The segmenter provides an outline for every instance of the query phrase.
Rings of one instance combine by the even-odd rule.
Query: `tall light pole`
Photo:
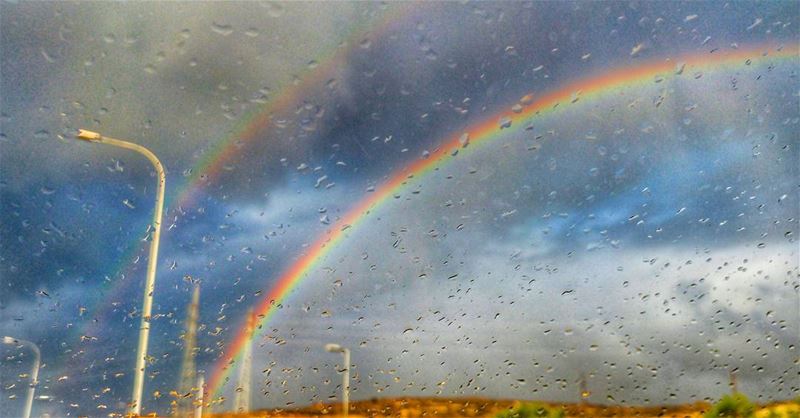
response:
[[[152,225],[153,229],[148,261],[141,321],[134,374],[134,384],[130,409],[130,413],[134,415],[140,415],[149,335],[153,295],[155,286],[155,278],[163,210],[165,175],[163,167],[157,157],[148,149],[137,144],[104,136],[95,132],[79,129],[77,138],[85,141],[102,143],[135,151],[145,156],[153,165],[158,176],[157,188]]]
[[[342,400],[343,406],[343,416],[348,418],[349,412],[349,399],[350,381],[349,377],[350,363],[350,350],[338,344],[325,344],[325,350],[329,352],[339,352],[343,353],[344,361],[342,390],[343,390]]]
[[[14,337],[4,336],[2,340],[3,344],[19,346],[26,346],[30,347],[34,354],[34,360],[29,387],[28,388],[25,407],[23,415],[24,418],[30,418],[32,409],[32,405],[34,397],[35,388],[38,383],[38,374],[40,366],[41,355],[38,346],[32,342],[13,338]]]

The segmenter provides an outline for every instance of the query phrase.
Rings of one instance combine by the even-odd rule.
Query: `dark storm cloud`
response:
[[[707,103],[699,102],[712,122],[690,135],[649,126],[671,126],[672,113],[640,119],[627,114],[608,121],[612,126],[645,129],[621,139],[604,137],[600,140],[570,139],[570,125],[586,126],[582,119],[563,117],[544,123],[542,129],[566,133],[547,139],[536,156],[509,156],[520,147],[509,134],[510,152],[494,149],[489,162],[480,153],[454,159],[454,163],[423,181],[420,195],[388,205],[393,215],[374,215],[364,236],[351,236],[342,255],[329,257],[323,270],[332,272],[316,283],[343,280],[346,290],[331,292],[328,286],[305,288],[304,299],[323,302],[311,305],[311,316],[340,305],[334,316],[343,329],[329,335],[359,347],[369,370],[377,369],[385,355],[372,355],[370,347],[383,331],[396,338],[405,326],[418,326],[439,337],[438,341],[418,342],[420,359],[449,344],[496,335],[484,319],[502,313],[498,326],[518,329],[503,334],[504,347],[524,345],[518,339],[531,334],[513,325],[526,323],[524,319],[508,320],[509,309],[488,302],[509,293],[509,278],[521,278],[549,303],[511,297],[518,309],[532,309],[545,329],[573,329],[575,320],[594,317],[590,309],[600,305],[607,314],[588,323],[604,332],[625,333],[608,341],[602,355],[570,354],[572,345],[530,343],[532,349],[559,353],[545,356],[558,378],[578,379],[574,358],[593,359],[595,364],[614,365],[606,384],[599,387],[597,397],[623,390],[629,403],[658,399],[692,399],[725,381],[731,363],[715,359],[718,354],[737,356],[751,369],[739,371],[742,384],[759,396],[773,396],[759,390],[766,369],[745,341],[773,330],[747,318],[765,315],[766,305],[741,303],[764,291],[774,296],[793,286],[783,278],[785,263],[790,278],[796,271],[794,243],[796,210],[786,192],[792,190],[788,143],[770,140],[769,131],[786,119],[781,115],[753,114],[756,125],[746,118],[719,118]],[[422,373],[397,366],[417,390],[449,374],[431,362]],[[445,306],[463,331],[451,337],[435,329],[446,314],[415,323],[413,318],[431,309],[443,311]],[[791,292],[773,303],[788,323],[798,320],[790,307],[797,297]],[[568,340],[584,350],[603,336],[572,331]],[[402,314],[361,314],[360,305],[392,307],[395,303],[403,307]],[[764,279],[764,287],[757,292],[724,284],[732,273],[737,283]],[[778,366],[791,364],[790,353],[778,346],[769,356]],[[713,280],[713,291],[687,295],[680,289]],[[489,379],[490,393],[500,396],[515,392],[511,381],[507,389]],[[547,391],[546,398],[570,399],[571,384],[559,391]],[[351,329],[358,336],[347,339],[351,324],[374,325],[372,333]],[[786,375],[786,366],[770,368],[768,381]],[[396,256],[375,249],[394,240]],[[610,342],[621,340],[628,351],[613,353]],[[612,162],[609,172],[591,170],[593,165]],[[673,266],[654,275],[646,265]],[[792,80],[777,72],[771,82],[779,84]],[[471,178],[467,169],[483,162],[491,169],[479,168]],[[451,347],[447,359],[461,358],[462,352]],[[675,377],[691,376],[690,390]],[[530,214],[531,225],[519,225],[524,213]],[[538,386],[551,381],[544,373],[536,379]],[[598,238],[579,239],[587,228]],[[778,330],[781,341],[791,340],[792,334]],[[532,192],[524,192],[528,181],[538,182]],[[530,254],[526,248],[533,243],[543,250]],[[470,290],[473,296],[464,301],[457,294]],[[458,233],[457,222],[462,222],[469,233]],[[720,274],[703,264],[713,260]],[[657,235],[663,229],[663,238],[652,240],[647,233]],[[702,352],[710,342],[721,348]],[[336,294],[340,295],[341,302],[325,302]],[[499,258],[488,256],[499,245]],[[523,179],[498,183],[494,178]],[[741,266],[756,258],[758,266]],[[755,280],[746,274],[750,270],[758,272]],[[695,299],[702,299],[702,308],[695,308]],[[679,351],[690,346],[692,356]],[[609,292],[617,286],[631,290]],[[691,123],[704,124],[700,115]],[[452,305],[442,301],[456,296]],[[742,331],[731,338],[732,328]],[[726,127],[712,130],[711,123]],[[718,305],[738,307],[719,310]],[[782,385],[781,394],[792,390]],[[689,319],[692,331],[684,330]],[[757,245],[766,236],[765,246]]]
[[[4,133],[6,139],[4,155],[27,155],[26,160],[5,159],[3,174],[19,178],[10,187],[20,187],[32,177],[22,174],[34,164],[42,175],[62,180],[61,173],[72,171],[82,162],[114,157],[136,162],[137,156],[104,147],[74,145],[72,138],[77,127],[96,129],[109,135],[133,140],[151,148],[164,162],[172,185],[185,182],[181,174],[215,151],[217,142],[240,134],[240,120],[262,106],[263,100],[279,95],[296,74],[304,74],[307,64],[334,49],[348,35],[346,22],[369,21],[379,9],[368,8],[357,10],[349,5],[324,10],[309,4],[281,5],[254,4],[252,8],[223,3],[188,4],[184,3],[98,5],[89,9],[78,3],[42,4],[4,4],[4,95]],[[272,140],[257,148],[271,156],[301,152],[308,137],[296,141]],[[280,182],[283,171],[272,168],[268,177]],[[58,155],[46,165],[39,155]],[[300,26],[315,27],[315,31],[294,32]],[[227,56],[226,51],[238,50],[237,56]],[[134,180],[138,186],[147,178],[139,177]],[[228,166],[237,167],[238,161],[227,161]]]
[[[770,3],[493,3],[422,5],[385,33],[347,38],[352,18],[379,17],[382,6],[304,4],[156,3],[137,4],[29,3],[3,5],[3,135],[0,141],[3,307],[1,331],[38,342],[48,363],[45,391],[64,403],[39,407],[57,414],[122,410],[129,393],[132,360],[145,256],[126,275],[122,292],[111,292],[122,280],[113,270],[144,237],[152,203],[152,172],[143,159],[94,144],[75,144],[66,139],[80,125],[149,145],[166,163],[171,194],[223,138],[236,134],[240,119],[293,81],[346,38],[356,42],[330,75],[315,81],[248,144],[242,143],[217,180],[205,184],[188,207],[168,210],[161,251],[148,392],[172,390],[180,363],[182,320],[192,277],[203,283],[198,366],[207,370],[238,329],[248,307],[260,300],[283,270],[385,177],[472,124],[507,108],[527,92],[538,94],[595,71],[635,64],[646,59],[775,39],[796,39],[792,2]],[[433,393],[572,399],[579,372],[593,371],[592,389],[599,401],[614,392],[619,402],[684,401],[717,394],[737,358],[744,388],[767,399],[793,396],[786,370],[793,362],[785,343],[795,337],[785,324],[796,324],[797,152],[795,147],[797,98],[780,93],[795,90],[794,68],[769,72],[738,72],[669,85],[670,95],[657,110],[650,106],[655,87],[644,88],[638,109],[614,102],[615,114],[594,108],[534,124],[534,138],[513,134],[431,175],[356,228],[285,303],[258,341],[255,358],[270,396],[256,398],[257,407],[326,400],[336,393],[335,359],[320,350],[323,343],[337,340],[357,349],[356,397]],[[168,396],[146,402],[166,412]],[[760,346],[769,347],[769,362],[760,358]],[[735,78],[741,93],[729,92]],[[290,390],[276,388],[284,378]]]
[[[443,138],[450,137],[487,113],[505,110],[524,93],[547,91],[582,75],[609,68],[606,57],[624,57],[623,62],[634,64],[650,57],[694,50],[706,51],[730,45],[714,36],[721,28],[701,22],[683,22],[692,13],[712,13],[714,9],[664,8],[647,3],[635,6],[612,3],[593,8],[587,5],[560,3],[548,9],[514,4],[478,4],[455,8],[431,7],[428,13],[411,15],[415,27],[408,31],[391,31],[384,38],[371,40],[368,48],[357,48],[348,54],[346,67],[332,92],[312,93],[309,103],[321,103],[325,113],[315,125],[315,131],[307,134],[320,138],[299,162],[310,160],[325,161],[332,177],[379,178],[387,173],[386,167],[399,167],[416,158]],[[725,35],[754,34],[745,23],[749,17],[747,7],[726,13]],[[256,159],[265,170],[276,165],[276,157],[254,150],[246,160]],[[360,159],[358,170],[330,167],[336,162]],[[634,57],[628,56],[637,43],[647,44],[645,51]],[[267,138],[287,138],[286,129],[280,129],[272,134],[265,132]],[[701,35],[710,36],[710,41],[698,39]],[[298,123],[305,113],[289,124]],[[780,15],[781,7],[771,12]],[[530,26],[536,30],[519,30]],[[309,114],[319,112],[315,106]],[[455,26],[441,23],[458,22]],[[590,58],[582,59],[590,51]]]
[[[491,318],[499,311],[508,316],[507,308],[483,304],[496,293],[507,295],[505,284],[492,290],[493,278],[515,276],[517,267],[525,267],[524,282],[537,278],[542,283],[539,270],[552,270],[554,275],[564,265],[589,266],[596,270],[597,260],[587,261],[587,257],[602,257],[605,252],[623,251],[615,268],[631,271],[631,265],[659,254],[678,266],[699,254],[692,252],[693,247],[713,245],[717,242],[741,242],[748,248],[716,256],[733,264],[754,249],[756,236],[765,233],[765,218],[780,221],[793,216],[791,205],[779,203],[765,213],[761,208],[757,215],[750,211],[750,223],[739,220],[717,226],[718,222],[732,216],[738,217],[739,187],[762,189],[759,185],[775,173],[785,173],[790,159],[783,155],[786,151],[785,143],[768,141],[760,146],[763,153],[755,157],[746,140],[753,137],[759,142],[768,137],[757,129],[745,135],[746,130],[731,121],[726,121],[727,130],[705,137],[716,130],[698,130],[705,134],[673,137],[670,132],[656,131],[642,137],[628,135],[623,139],[585,140],[568,138],[569,132],[549,139],[539,152],[541,156],[524,158],[542,164],[520,163],[504,168],[494,160],[486,164],[497,172],[494,176],[518,178],[506,171],[526,167],[519,177],[526,181],[539,181],[535,188],[523,194],[527,199],[511,198],[520,187],[520,182],[481,181],[462,175],[471,164],[482,161],[480,154],[459,162],[460,166],[450,167],[424,182],[421,197],[411,197],[407,203],[389,205],[391,215],[375,215],[367,231],[352,237],[345,256],[329,258],[322,269],[323,275],[313,274],[303,294],[303,310],[309,318],[296,324],[280,321],[276,328],[277,336],[265,337],[268,348],[273,338],[294,340],[311,353],[322,338],[313,336],[314,328],[322,335],[346,341],[352,346],[358,345],[362,358],[359,363],[368,370],[380,369],[385,353],[381,342],[384,331],[388,340],[404,333],[402,327],[412,324],[415,316],[440,306],[442,302],[432,301],[424,296],[474,289],[473,280],[482,283],[488,295],[476,290],[469,301],[472,312],[479,311],[482,318]],[[626,390],[628,402],[643,402],[672,389],[680,399],[690,399],[696,393],[708,393],[706,388],[715,386],[727,376],[727,364],[714,361],[712,356],[668,356],[663,360],[657,356],[664,350],[654,347],[647,350],[653,370],[667,378],[654,379],[651,370],[643,369],[634,373],[635,377],[613,374],[605,388],[596,389],[599,396],[616,388]],[[649,345],[649,339],[663,335],[679,335],[680,324],[672,324],[667,315],[665,324],[649,321],[649,330],[629,324],[626,319],[636,317],[643,309],[656,311],[662,299],[648,298],[644,304],[632,295],[625,310],[610,307],[607,318],[626,328],[627,344]],[[420,355],[430,355],[429,347],[439,347],[446,342],[461,341],[460,337],[484,338],[495,335],[483,320],[471,324],[476,318],[460,319],[460,304],[447,307],[456,310],[451,316],[464,329],[482,331],[476,335],[469,333],[447,338],[439,331],[440,341],[418,342]],[[565,277],[559,274],[560,279],[545,280],[544,297],[555,297],[568,291],[583,293],[587,283],[606,282],[601,275]],[[609,353],[602,356],[581,353],[567,356],[563,363],[544,355],[559,374],[577,380],[578,370],[570,366],[575,358],[594,359],[602,358],[614,365],[630,364],[631,356]],[[451,377],[447,367],[436,368],[431,363],[424,373],[397,366],[400,374],[413,383],[407,390],[419,390],[437,379]],[[505,230],[520,230],[519,215],[499,216],[514,209],[524,213],[540,206],[543,200],[546,217],[533,216],[531,229],[547,229],[548,233],[540,237],[527,235],[522,224],[522,235],[516,236]],[[392,299],[402,300],[403,311],[412,315],[400,321],[395,313],[385,317],[379,313],[363,314],[361,306],[393,306]],[[746,209],[752,201],[779,201],[791,182],[780,181],[740,206]],[[473,254],[482,254],[485,246],[498,245],[498,240],[512,243],[499,260],[491,258],[476,265]],[[264,363],[277,359],[287,365],[314,361],[316,354],[277,354],[270,350]],[[347,338],[348,332],[322,330],[336,324],[374,324],[372,333],[366,334],[354,329],[356,336]],[[638,283],[637,289],[647,290],[649,274],[634,272],[618,274],[618,282]],[[616,245],[607,245],[601,233],[598,246],[577,237],[587,228],[612,235]],[[694,303],[681,297],[679,307],[672,306],[668,311],[699,318],[711,315],[708,310],[698,311],[680,307]],[[645,218],[651,233],[662,227],[667,230],[663,239],[651,240],[634,225]],[[741,383],[762,396],[758,390],[761,373],[741,372]],[[507,390],[494,379],[483,381],[497,397],[513,393],[514,383],[509,381]],[[698,384],[691,390],[682,390],[674,374],[687,375],[687,370],[697,370],[692,380]],[[697,340],[688,335],[667,344],[681,346],[700,347],[709,342],[701,336]],[[460,237],[446,218],[457,219],[468,215],[467,229],[471,234]],[[674,282],[665,274],[655,277],[667,287],[660,293],[667,302],[678,296],[669,286]],[[341,279],[346,287],[365,280],[375,284],[340,292],[331,289],[330,283]],[[469,201],[464,211],[442,215],[446,201]],[[778,236],[770,240],[766,247],[789,252],[787,262],[793,255],[784,245],[793,243]],[[587,348],[598,336],[573,332],[575,343]],[[470,363],[463,352],[450,348],[448,358],[455,364]],[[461,276],[450,286],[436,284],[420,285],[429,280],[442,280],[456,272]],[[671,245],[675,248],[688,247],[688,253],[664,257],[667,252],[663,245]],[[609,162],[615,167],[607,173],[591,170],[593,163]],[[508,330],[500,340],[512,346],[525,343],[515,341],[518,335]],[[571,393],[566,386],[562,391],[546,392],[548,398],[568,399]],[[655,158],[642,159],[657,138],[661,138]],[[771,357],[778,364],[789,364],[785,351],[780,350]],[[301,387],[308,387],[311,381],[293,374],[290,366],[288,374]],[[566,123],[559,119],[542,127],[562,132]],[[747,328],[743,338],[750,338],[764,331],[761,325]],[[389,249],[393,240],[396,244],[397,258],[380,251],[381,242]],[[559,343],[533,346],[542,352],[558,351]],[[545,250],[529,254],[523,247],[534,241]],[[448,187],[435,183],[449,177],[448,172],[460,180]],[[324,318],[333,307],[333,319],[317,325],[313,317],[320,315]],[[708,215],[713,215],[713,234],[703,230]],[[340,302],[326,301],[337,294],[353,294],[353,298],[343,298]],[[784,118],[779,113],[763,123],[769,127]],[[644,126],[664,124],[660,116],[646,121]],[[701,267],[688,277],[695,279],[708,275]],[[780,292],[780,283],[771,282],[767,293]],[[647,203],[647,215],[629,219],[640,211],[643,203]],[[286,305],[293,315],[301,315],[298,304]],[[562,321],[544,326],[570,328],[569,321]],[[538,375],[535,380],[537,386],[548,382],[547,375]],[[426,320],[419,325],[430,332],[435,325]],[[271,405],[280,405],[284,397],[269,397]],[[764,170],[766,161],[780,163],[771,170]],[[711,335],[702,324],[698,326],[698,335]],[[499,321],[501,328],[524,321]],[[716,333],[721,340],[726,340],[729,329]],[[725,314],[726,318],[741,318],[742,312]],[[554,167],[548,162],[565,155],[571,158],[560,159]],[[770,372],[772,377],[786,373],[778,368]],[[782,83],[787,79],[776,74],[773,82]],[[751,365],[757,356],[745,350]],[[620,126],[639,126],[636,122],[624,121]],[[738,348],[741,340],[724,342]],[[370,341],[378,341],[377,351],[373,352]],[[482,167],[475,175],[479,178],[486,175]],[[397,386],[385,392],[401,394]],[[313,335],[297,335],[299,328]],[[520,370],[519,374],[528,375],[536,371]],[[631,252],[631,248],[642,248],[641,253]],[[318,399],[313,392],[307,402]],[[781,303],[791,304],[791,295]],[[493,193],[485,193],[490,183]],[[561,217],[560,211],[566,211],[567,217]],[[744,233],[736,230],[745,225]],[[347,184],[339,184],[344,188],[352,188]]]

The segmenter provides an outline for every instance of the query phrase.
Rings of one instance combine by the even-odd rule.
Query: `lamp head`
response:
[[[329,352],[341,352],[344,350],[343,349],[339,344],[335,344],[331,343],[325,345],[325,350]]]
[[[79,129],[76,137],[79,139],[87,141],[98,141],[101,139],[101,135],[99,133],[87,130],[81,129]]]

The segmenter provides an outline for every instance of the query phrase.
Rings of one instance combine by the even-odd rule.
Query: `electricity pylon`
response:
[[[738,388],[737,384],[736,371],[732,370],[733,371],[729,371],[729,385],[731,389],[731,392],[734,394],[738,393]]]
[[[177,417],[193,417],[195,408],[194,401],[194,396],[196,380],[196,367],[195,363],[196,347],[197,327],[199,311],[199,296],[200,288],[199,284],[195,284],[192,295],[191,302],[187,310],[186,324],[186,328],[184,336],[184,349],[181,370],[179,388],[179,396],[174,415]]]
[[[235,412],[241,413],[250,411],[251,376],[252,362],[252,338],[256,324],[255,317],[251,308],[247,315],[247,338],[243,349],[240,366],[234,403]]]
[[[579,389],[580,403],[584,404],[588,402],[588,399],[591,394],[590,390],[589,392],[585,374],[581,373],[579,380]]]

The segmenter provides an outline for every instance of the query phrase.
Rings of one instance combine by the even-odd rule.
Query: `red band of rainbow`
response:
[[[340,220],[310,246],[304,255],[285,270],[272,288],[254,310],[261,324],[270,319],[276,308],[287,296],[328,253],[334,247],[370,213],[394,196],[414,178],[420,177],[449,160],[453,151],[463,148],[461,136],[466,131],[471,146],[487,142],[491,139],[499,136],[501,119],[510,120],[517,130],[523,122],[549,111],[555,111],[558,104],[570,104],[578,91],[582,101],[640,83],[652,83],[657,76],[666,79],[697,71],[761,63],[776,58],[787,59],[798,58],[798,47],[794,44],[790,47],[779,47],[775,45],[752,46],[725,52],[699,53],[671,59],[662,59],[646,61],[637,66],[617,69],[575,81],[536,98],[519,113],[512,112],[510,108],[486,118],[442,141],[441,145],[426,158],[418,160],[399,170],[367,197],[358,203]],[[210,395],[217,396],[234,361],[245,345],[258,336],[258,332],[251,333],[243,326],[213,368],[208,385]]]

